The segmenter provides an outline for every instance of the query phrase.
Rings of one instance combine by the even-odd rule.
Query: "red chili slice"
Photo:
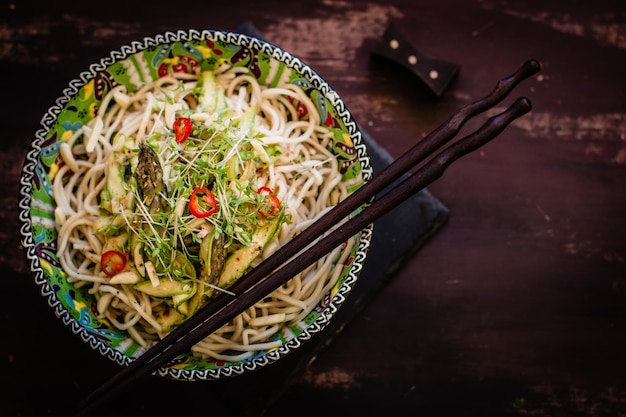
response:
[[[198,218],[202,218],[207,217],[217,212],[217,204],[215,199],[212,193],[208,188],[204,187],[197,187],[192,193],[189,200],[189,208],[192,214]]]
[[[264,203],[260,208],[259,206],[258,212],[265,217],[270,217],[275,215],[279,213],[280,207],[280,202],[278,198],[274,193],[269,187],[264,186],[258,189],[257,193],[266,196]]]
[[[192,123],[190,118],[184,117],[179,117],[174,121],[173,128],[175,132],[175,139],[177,143],[183,143],[190,135],[192,131]]]
[[[125,269],[126,263],[126,256],[122,253],[118,251],[114,250],[109,251],[105,252],[101,255],[101,268],[104,274],[111,277]]]

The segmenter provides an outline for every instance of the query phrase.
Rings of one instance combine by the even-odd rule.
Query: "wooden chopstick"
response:
[[[420,190],[439,178],[452,162],[482,146],[502,132],[512,121],[530,111],[531,105],[527,98],[519,98],[504,112],[490,118],[480,129],[451,145],[428,162],[424,162],[429,156],[455,136],[469,119],[501,102],[520,82],[538,72],[541,68],[537,60],[529,60],[510,76],[499,81],[493,91],[487,96],[464,107],[406,153],[380,173],[267,259],[252,270],[229,288],[237,297],[221,294],[143,354],[102,384],[81,402],[75,416],[83,416],[100,404],[141,377],[153,373],[179,355],[188,352],[191,347],[267,295],[330,251]],[[332,227],[340,223],[357,208],[367,204],[380,192],[420,163],[425,164],[367,207],[359,214],[347,221],[307,250],[302,251]]]

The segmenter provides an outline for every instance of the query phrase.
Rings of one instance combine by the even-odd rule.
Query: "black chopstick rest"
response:
[[[460,66],[454,63],[432,58],[422,53],[406,39],[398,29],[395,24],[391,23],[385,31],[381,39],[374,48],[372,53],[392,61],[404,67],[414,74],[438,97],[442,95],[448,87],[459,71]]]

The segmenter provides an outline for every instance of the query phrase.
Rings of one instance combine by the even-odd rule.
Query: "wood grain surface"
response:
[[[34,283],[20,243],[18,214],[19,182],[23,161],[40,119],[70,79],[123,43],[168,30],[192,28],[233,29],[244,20],[254,22],[266,39],[303,59],[339,92],[355,118],[395,158],[462,106],[482,96],[529,58],[540,60],[543,70],[515,91],[533,101],[533,109],[490,144],[457,162],[429,189],[449,210],[448,222],[310,364],[268,410],[258,410],[257,415],[290,415],[567,416],[626,416],[626,146],[626,11],[621,1],[421,1],[288,1],[168,2],[40,2],[15,0],[0,4],[0,127],[0,224],[0,268],[3,280],[0,325],[0,416],[44,415],[75,400],[116,369],[74,337],[49,310]],[[413,75],[371,55],[373,47],[391,21],[425,54],[460,64],[460,73],[442,97],[436,99]],[[115,405],[115,416],[168,411],[174,415],[242,415],[234,404],[210,400],[210,386],[206,388],[170,381],[149,381],[150,394]],[[462,130],[467,133],[485,120],[485,114]],[[492,112],[504,109],[509,99]]]

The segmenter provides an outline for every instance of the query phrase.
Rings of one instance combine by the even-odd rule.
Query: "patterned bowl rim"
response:
[[[332,103],[345,125],[356,149],[361,166],[363,182],[369,181],[373,173],[368,154],[357,124],[341,99],[331,86],[303,61],[269,42],[243,34],[226,31],[189,29],[148,36],[123,46],[93,64],[71,81],[42,118],[24,161],[20,183],[19,219],[22,244],[36,283],[41,293],[58,318],[87,344],[103,356],[123,366],[128,365],[133,359],[100,341],[86,330],[65,308],[56,295],[42,269],[33,238],[31,213],[32,183],[42,144],[58,115],[63,111],[64,107],[81,88],[112,64],[148,49],[162,44],[209,40],[254,49],[284,63],[304,77]],[[163,367],[158,370],[158,375],[177,380],[212,380],[240,375],[269,365],[297,349],[326,327],[353,288],[364,263],[371,242],[373,224],[360,232],[359,242],[352,265],[344,281],[321,315],[302,332],[277,348],[230,366],[213,369],[177,369],[173,367]]]

